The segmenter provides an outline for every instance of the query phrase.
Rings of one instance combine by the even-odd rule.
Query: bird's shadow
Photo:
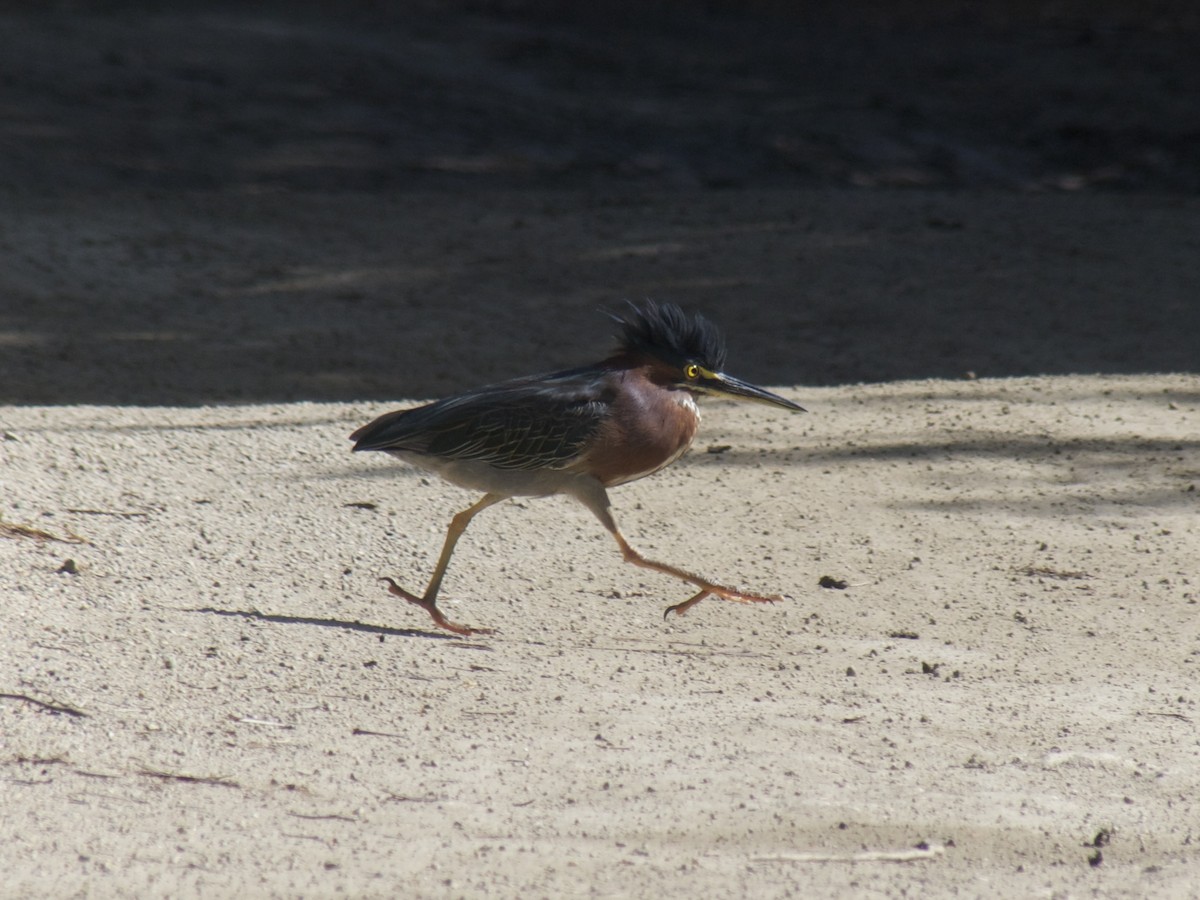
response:
[[[213,607],[186,609],[187,612],[290,625],[310,625],[348,630],[383,636],[459,641],[464,639],[455,635],[418,629],[406,629],[367,624],[355,621],[265,613],[255,610],[220,609]]]

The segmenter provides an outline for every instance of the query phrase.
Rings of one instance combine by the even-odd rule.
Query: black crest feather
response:
[[[628,313],[611,316],[621,327],[618,336],[618,352],[644,353],[667,362],[682,366],[693,361],[711,371],[722,371],[726,357],[726,347],[723,335],[715,325],[700,314],[688,315],[678,305],[647,300],[639,304],[628,302]]]

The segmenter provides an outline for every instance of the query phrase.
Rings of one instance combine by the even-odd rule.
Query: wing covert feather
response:
[[[599,427],[612,401],[612,390],[594,373],[567,372],[549,376],[516,380],[441,400],[415,409],[386,414],[353,434],[357,450],[395,450],[426,454],[442,458],[480,460],[502,469],[564,468],[577,459]]]

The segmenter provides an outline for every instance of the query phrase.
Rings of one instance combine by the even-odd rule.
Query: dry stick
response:
[[[89,541],[69,531],[66,538],[29,526],[0,521],[0,537],[21,538],[19,537],[29,538],[39,541],[53,541],[63,543],[85,544]]]
[[[420,797],[396,794],[390,791],[384,790],[388,801],[404,803],[433,803],[439,802],[445,798],[433,796]]]
[[[240,788],[239,784],[230,780],[225,776],[199,776],[155,770],[144,766],[139,769],[140,774],[165,780],[177,781],[187,783],[207,784],[211,785],[235,788]]]
[[[292,729],[295,727],[290,724],[272,720],[261,719],[250,717],[238,717],[230,716],[234,721],[239,723],[266,726],[288,729]]]
[[[878,862],[908,862],[934,858],[944,853],[946,849],[942,846],[936,845],[896,851],[864,851],[859,853],[841,854],[802,853],[765,857],[756,857],[755,862]]]
[[[82,508],[67,508],[65,511],[76,514],[117,517],[122,518],[136,518],[149,517],[151,513],[148,511],[121,511]]]
[[[351,731],[352,735],[361,736],[375,736],[393,738],[400,738],[405,736],[403,734],[376,731],[356,727]]]
[[[0,693],[0,699],[11,699],[26,702],[48,711],[65,714],[74,717],[83,718],[89,715],[79,709],[41,700],[23,694],[9,693]]]

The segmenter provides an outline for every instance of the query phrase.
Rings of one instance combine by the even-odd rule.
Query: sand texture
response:
[[[999,5],[984,22],[901,3],[825,21],[756,3],[762,16],[599,13],[561,20],[534,4],[354,4],[337,20],[315,8],[183,3],[145,15],[133,4],[12,6],[0,25],[0,898],[487,897],[1200,897],[1200,291],[1196,22],[1164,3],[1132,22],[1121,5]],[[495,632],[459,639],[384,589],[383,575],[422,590],[451,516],[476,498],[378,454],[350,454],[349,432],[386,410],[489,381],[593,361],[611,344],[603,311],[648,296],[707,313],[730,337],[729,372],[786,394],[809,413],[709,402],[695,448],[667,471],[612,491],[618,522],[643,553],[782,600],[752,607],[707,598],[683,617],[662,615],[688,586],[629,565],[587,510],[562,498],[510,501],[482,513],[462,540],[442,590],[448,616]]]

